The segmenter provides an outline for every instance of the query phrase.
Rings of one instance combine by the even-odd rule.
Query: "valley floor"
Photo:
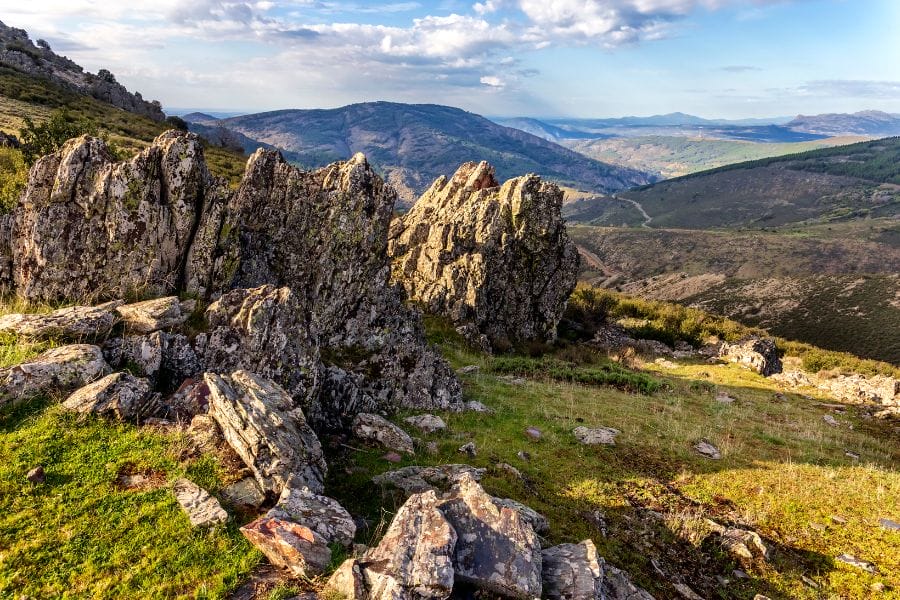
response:
[[[704,598],[752,598],[757,592],[772,598],[900,598],[900,533],[879,525],[879,519],[900,520],[900,429],[895,422],[872,420],[860,409],[828,407],[829,398],[781,392],[776,383],[737,367],[693,361],[642,363],[642,369],[665,385],[649,396],[533,376],[517,382],[493,372],[494,359],[468,349],[454,336],[432,332],[454,366],[479,365],[479,372],[463,376],[466,398],[484,402],[494,413],[443,414],[449,431],[426,437],[438,447],[396,465],[382,459],[384,451],[361,448],[352,441],[332,445],[327,492],[372,524],[356,540],[368,544],[378,538],[399,504],[373,487],[371,476],[407,464],[469,463],[489,469],[483,481],[488,492],[524,502],[549,517],[551,543],[592,538],[608,562],[623,568],[658,598],[677,598],[673,585],[684,582]],[[192,531],[168,488],[183,473],[214,492],[240,475],[225,455],[197,453],[183,433],[174,428],[140,428],[72,418],[50,398],[0,413],[0,597],[144,598],[227,597],[264,562],[236,530],[252,516],[236,513],[230,525],[207,532]],[[721,548],[705,519],[758,531],[771,553],[767,561],[741,565]],[[621,431],[614,447],[582,446],[571,433],[580,425],[613,427]],[[260,598],[285,598],[316,583],[283,581],[261,586]],[[722,460],[705,459],[691,448],[701,438],[722,450]],[[47,484],[36,487],[25,480],[25,473],[38,463],[46,466]],[[835,560],[846,553],[876,565],[874,574]],[[472,440],[478,455],[470,459],[456,450]],[[506,462],[522,472],[521,480],[496,466]],[[571,349],[578,362],[604,360]],[[715,400],[720,391],[736,399],[728,405]],[[537,441],[524,434],[529,426],[543,432]],[[133,486],[129,474],[144,474],[143,483]],[[822,419],[832,415],[837,427]]]

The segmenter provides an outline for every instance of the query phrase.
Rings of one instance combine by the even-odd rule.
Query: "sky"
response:
[[[25,30],[91,71],[106,67],[131,90],[161,101],[164,107],[250,112],[291,108],[326,108],[373,100],[446,104],[490,116],[591,117],[662,114],[679,111],[711,118],[769,117],[876,109],[900,114],[900,0],[422,0],[416,1],[236,0],[0,0],[0,21]]]

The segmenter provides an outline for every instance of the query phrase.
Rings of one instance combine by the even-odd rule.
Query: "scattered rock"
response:
[[[698,453],[708,458],[715,460],[721,459],[721,454],[718,448],[706,440],[699,440],[693,447]]]
[[[525,451],[518,451],[517,453],[517,457],[521,460],[528,462],[531,460],[531,456],[529,452]]]
[[[489,407],[478,401],[472,401],[465,402],[465,410],[474,412],[483,413],[489,413],[493,412]]]
[[[718,392],[715,397],[716,401],[725,404],[730,404],[736,402],[736,398],[733,397],[724,392]]]
[[[765,596],[761,594],[756,594],[753,599],[754,600],[772,600],[767,596]]]
[[[733,527],[727,529],[721,534],[722,538],[721,545],[730,553],[740,560],[751,561],[755,559],[766,560],[768,556],[768,551],[760,536],[755,532]]]
[[[474,442],[468,442],[459,448],[457,452],[468,455],[470,458],[474,458],[477,454],[476,446]]]
[[[26,475],[26,480],[34,484],[41,484],[45,483],[46,479],[44,468],[42,466],[38,466],[28,471]]]
[[[438,416],[430,414],[426,414],[422,415],[416,415],[405,418],[404,421],[423,432],[429,434],[439,431],[443,431],[447,428],[446,423]]]
[[[872,563],[859,559],[852,555],[844,553],[837,556],[836,560],[874,574],[876,572],[876,568]]]
[[[459,374],[466,375],[478,373],[480,371],[480,367],[477,365],[468,365],[459,369],[458,372]]]
[[[304,578],[322,573],[329,565],[331,558],[331,552],[325,540],[309,528],[292,521],[264,516],[240,528],[241,533],[258,549],[262,552],[272,564],[285,569],[295,577]]]
[[[325,584],[325,589],[337,594],[344,600],[368,600],[368,593],[366,589],[365,579],[359,564],[359,561],[355,558],[351,558],[344,561],[341,565],[331,576]]]
[[[381,457],[384,460],[393,463],[398,463],[402,462],[403,458],[400,454],[392,451],[387,453]]]
[[[500,376],[499,379],[503,381],[512,385],[521,386],[526,384],[527,380],[523,377],[516,376],[512,375]]]
[[[504,462],[500,462],[495,465],[495,468],[499,471],[504,472],[516,479],[523,479],[523,476],[520,470],[509,464]]]
[[[354,435],[359,439],[379,444],[387,449],[410,454],[414,454],[414,446],[413,441],[409,435],[397,426],[380,416],[369,413],[358,413],[354,419],[351,428]]]
[[[430,467],[410,466],[384,473],[373,478],[373,482],[383,487],[392,487],[402,491],[406,496],[427,491],[447,491],[466,474],[471,475],[478,482],[484,474],[486,470],[462,464],[448,464]]]
[[[459,536],[460,542],[455,546],[453,565],[458,580],[469,583],[486,590],[516,598],[529,599],[539,597],[541,593],[541,551],[539,538],[531,526],[516,510],[505,507],[499,508],[491,498],[470,474],[464,474],[454,488],[451,497],[440,504],[440,509]]]
[[[732,574],[738,579],[747,579],[750,577],[747,573],[740,569],[733,569]]]
[[[20,401],[44,393],[68,391],[81,387],[109,373],[109,367],[105,361],[101,349],[94,345],[77,344],[53,348],[26,362],[15,366],[0,369],[0,406]]]
[[[860,455],[850,451],[845,451],[845,455],[849,458],[856,461],[860,460]]]
[[[537,441],[543,436],[541,430],[536,427],[529,427],[525,429],[525,435],[531,439]]]
[[[146,334],[178,326],[186,322],[196,305],[196,301],[192,300],[181,301],[175,296],[169,296],[121,306],[116,309],[125,325],[127,330],[142,334]]]
[[[356,534],[356,526],[352,517],[337,501],[329,497],[314,493],[307,487],[297,488],[287,486],[283,490],[276,506],[269,511],[266,516],[286,520],[291,520],[310,528],[324,539],[327,544],[336,543],[346,547],[351,544]]]
[[[674,584],[675,589],[681,596],[687,600],[705,600],[695,592],[688,586],[682,583]]]
[[[603,570],[596,548],[591,540],[588,539],[578,544],[563,544],[543,550],[542,559],[543,597],[552,600],[603,600]]]
[[[768,376],[782,372],[782,365],[777,353],[775,341],[773,338],[761,338],[757,336],[750,336],[733,344],[723,343],[720,350],[720,356],[728,361],[740,364],[764,376]]]
[[[207,492],[189,480],[183,478],[176,481],[173,488],[176,499],[188,517],[193,527],[207,527],[225,523],[228,519],[228,514],[221,506],[218,501]]]
[[[327,469],[319,440],[306,422],[302,411],[294,406],[291,398],[285,390],[271,381],[245,371],[236,371],[230,377],[206,373],[204,377],[209,390],[209,414],[216,420],[229,444],[252,471],[264,493],[278,495],[292,477],[294,485],[306,485],[317,493],[322,491],[325,474]]]
[[[839,426],[839,424],[833,416],[827,414],[823,416],[823,421],[827,424],[831,426],[835,427]]]
[[[440,177],[403,217],[394,221],[391,228],[389,252],[393,259],[393,277],[405,287],[410,299],[421,304],[430,313],[445,315],[458,325],[473,325],[477,332],[486,336],[493,348],[504,349],[517,342],[553,340],[567,300],[575,286],[579,261],[577,249],[569,239],[560,212],[563,194],[557,186],[530,175],[507,181],[501,188],[495,180],[493,167],[483,162],[463,164],[451,178]]]
[[[127,421],[140,422],[154,414],[158,408],[158,404],[150,392],[150,383],[147,379],[139,378],[124,372],[111,374],[74,392],[62,405],[67,409],[85,414],[91,413],[104,417]]]
[[[8,333],[32,339],[46,339],[51,338],[77,341],[102,337],[110,332],[118,319],[110,310],[86,306],[73,306],[54,311],[48,314],[9,314],[0,316],[0,333]]]
[[[886,518],[879,518],[879,525],[884,529],[891,531],[900,531],[900,524],[896,521]]]
[[[831,515],[831,519],[833,523],[842,525],[847,523],[847,521],[844,517],[836,515]]]
[[[604,575],[602,591],[603,589],[603,594],[602,598],[606,600],[654,600],[653,596],[633,583],[627,573],[607,563],[603,563],[602,567]]]
[[[530,525],[537,534],[542,535],[548,534],[550,530],[549,521],[545,516],[524,504],[508,498],[491,497],[494,503],[499,508],[508,508],[516,511],[524,521]]]
[[[580,443],[587,445],[615,445],[615,438],[620,432],[619,430],[607,427],[589,428],[582,426],[573,429],[573,433]]]
[[[253,477],[246,477],[227,486],[221,490],[221,494],[227,501],[236,506],[242,506],[257,509],[265,502],[265,495]]]

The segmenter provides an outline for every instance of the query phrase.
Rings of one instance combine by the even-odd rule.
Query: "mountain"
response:
[[[204,124],[218,121],[219,118],[205,113],[199,112],[192,112],[187,114],[181,115],[181,118],[185,121],[189,123],[199,123]]]
[[[96,74],[86,73],[83,68],[67,58],[54,53],[47,42],[41,39],[33,43],[25,30],[10,28],[0,21],[0,64],[32,76],[48,80],[57,86],[89,96],[122,109],[160,122],[166,118],[158,101],[149,102],[144,100],[140,93],[132,93],[116,81],[114,75],[103,68]]]
[[[537,119],[521,117],[519,118],[497,118],[491,119],[496,123],[504,126],[521,130],[549,141],[556,142],[565,139],[593,139],[610,137],[609,135],[592,133],[575,129],[569,129],[557,126]]]
[[[795,131],[832,136],[847,135],[864,135],[876,137],[900,136],[900,116],[878,111],[870,110],[847,114],[823,114],[812,116],[799,115],[785,126]]]
[[[404,201],[411,202],[439,176],[452,174],[461,163],[486,160],[493,164],[500,180],[532,172],[559,183],[596,191],[616,191],[650,183],[656,179],[652,175],[632,169],[609,165],[589,158],[529,133],[496,124],[481,116],[448,106],[373,102],[320,110],[284,110],[218,120],[217,124],[238,132],[252,139],[281,148],[291,153],[295,161],[307,166],[319,166],[363,152],[397,190]]]

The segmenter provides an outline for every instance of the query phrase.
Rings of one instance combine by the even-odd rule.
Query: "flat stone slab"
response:
[[[0,316],[0,333],[8,333],[32,339],[60,338],[70,340],[92,339],[107,334],[119,319],[109,307],[73,306],[54,311],[48,314],[23,314],[17,313]]]
[[[110,370],[99,347],[85,344],[74,344],[51,349],[24,363],[11,367],[0,369],[0,406],[9,403],[14,403],[43,393],[65,391],[70,391],[84,386],[108,374]]]
[[[574,429],[573,433],[578,440],[583,444],[588,445],[615,445],[615,438],[621,431],[608,427],[590,428],[581,426]]]
[[[139,422],[155,413],[157,406],[152,397],[150,381],[144,378],[138,378],[125,371],[111,374],[76,391],[63,402],[63,408],[85,414],[91,413],[103,417],[126,421]]]
[[[441,417],[430,414],[425,414],[421,415],[416,415],[405,418],[404,421],[414,427],[426,434],[430,434],[439,431],[445,430],[448,427]]]
[[[693,448],[701,455],[714,460],[718,460],[721,459],[721,454],[718,448],[706,440],[701,440],[694,444]]]
[[[119,306],[116,310],[129,331],[145,334],[178,326],[186,322],[196,305],[194,300],[181,301],[175,296],[170,296]]]
[[[354,419],[351,428],[353,434],[359,439],[378,444],[386,449],[409,454],[414,454],[414,446],[412,438],[400,428],[381,416],[369,413],[358,413]]]
[[[188,517],[193,527],[208,527],[227,522],[228,514],[221,506],[216,498],[189,480],[183,478],[176,481],[173,489],[176,499]]]

